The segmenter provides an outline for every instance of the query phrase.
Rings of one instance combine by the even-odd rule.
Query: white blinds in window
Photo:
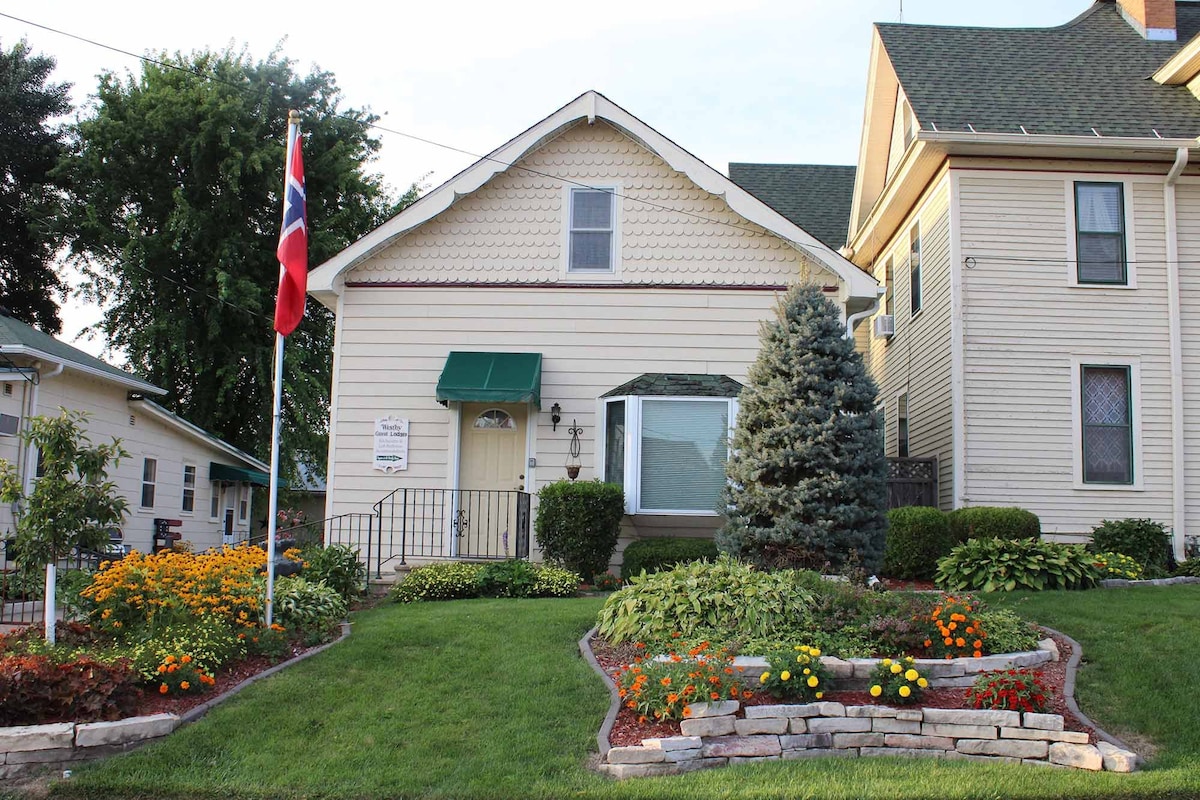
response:
[[[729,402],[723,398],[706,401],[659,399],[645,398],[641,405],[641,505],[642,510],[715,511],[725,482],[724,466],[728,453],[728,420]]]

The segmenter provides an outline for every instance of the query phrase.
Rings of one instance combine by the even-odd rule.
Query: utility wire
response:
[[[607,187],[598,187],[578,181],[547,173],[488,155],[483,155],[455,146],[344,114],[334,113],[333,117],[358,124],[364,124],[374,129],[479,160],[485,160],[499,165],[507,169],[517,169],[529,174],[554,180],[578,187],[602,192],[653,208],[674,213],[760,235],[764,233],[763,229],[714,218],[698,213],[661,204],[648,200],[631,197]],[[131,57],[167,69],[175,70],[201,79],[228,86],[244,93],[248,87],[199,70],[138,54],[85,37],[0,11],[0,17],[6,18],[97,47]],[[793,246],[804,247],[797,242],[781,237]],[[280,88],[288,88],[268,80],[267,84]]]

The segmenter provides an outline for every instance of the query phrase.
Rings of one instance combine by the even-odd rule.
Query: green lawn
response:
[[[1006,599],[1028,615],[1082,641],[1090,664],[1081,673],[1078,695],[1084,710],[1109,729],[1159,748],[1150,769],[1135,775],[1092,774],[1058,769],[913,760],[813,760],[714,770],[678,777],[612,782],[585,769],[608,703],[607,692],[576,651],[576,641],[591,624],[602,601],[592,598],[569,600],[478,600],[382,607],[356,615],[350,640],[249,690],[158,745],[76,771],[73,780],[55,785],[53,794],[66,797],[179,798],[276,797],[383,798],[412,797],[479,798],[799,798],[1200,797],[1200,735],[1194,727],[1200,678],[1191,661],[1200,650],[1200,586],[1014,596]]]

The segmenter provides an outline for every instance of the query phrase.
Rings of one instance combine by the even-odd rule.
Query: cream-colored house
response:
[[[941,506],[1018,505],[1037,512],[1047,533],[1071,539],[1086,535],[1103,519],[1152,517],[1173,529],[1177,556],[1182,554],[1185,536],[1200,533],[1200,180],[1197,137],[1200,133],[1200,4],[1167,0],[1101,0],[1064,26],[1047,29],[995,29],[879,24],[874,31],[863,129],[846,253],[885,287],[885,300],[877,315],[856,334],[880,386],[888,456],[937,456]]]
[[[251,485],[266,485],[268,466],[148,400],[165,391],[8,316],[0,315],[0,457],[15,465],[28,490],[36,479],[37,451],[22,446],[18,434],[27,427],[30,416],[58,414],[61,407],[87,412],[87,434],[95,444],[117,438],[129,455],[110,476],[128,505],[128,514],[121,528],[121,545],[149,553],[155,544],[156,519],[180,522],[167,528],[199,550],[247,539],[252,526]],[[0,504],[0,532],[6,539],[13,527],[13,508]]]
[[[601,478],[624,485],[631,537],[667,532],[706,534],[714,530],[729,429],[735,422],[737,393],[758,348],[759,326],[782,291],[795,281],[816,281],[850,318],[877,302],[877,283],[870,275],[604,96],[589,91],[517,136],[312,272],[308,291],[336,313],[327,505],[332,541],[343,528],[355,528],[358,543],[373,542],[372,564],[403,559],[524,555],[533,493],[577,465],[580,480]],[[369,514],[378,508],[371,530],[343,515]]]

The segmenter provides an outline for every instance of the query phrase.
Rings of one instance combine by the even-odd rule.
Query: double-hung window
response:
[[[144,458],[143,471],[140,503],[140,507],[149,509],[154,507],[156,490],[157,460],[153,458]]]
[[[1124,212],[1123,183],[1074,182],[1076,237],[1076,275],[1078,284],[1128,285],[1127,252]]]
[[[1080,365],[1080,373],[1082,408],[1082,454],[1083,482],[1093,484],[1134,484],[1133,407],[1131,387],[1131,370],[1129,366],[1087,365]]]
[[[601,188],[571,188],[569,195],[569,232],[567,269],[569,273],[611,273],[615,271],[615,195],[613,190]]]
[[[922,306],[922,297],[921,244],[919,225],[914,225],[910,232],[910,308],[912,317],[918,314]]]
[[[624,486],[628,513],[716,515],[725,481],[725,464],[728,458],[731,429],[738,408],[735,397],[625,396],[605,399],[604,480]]]
[[[194,513],[195,508],[196,490],[196,482],[197,468],[193,465],[183,465],[181,511],[185,513]]]

